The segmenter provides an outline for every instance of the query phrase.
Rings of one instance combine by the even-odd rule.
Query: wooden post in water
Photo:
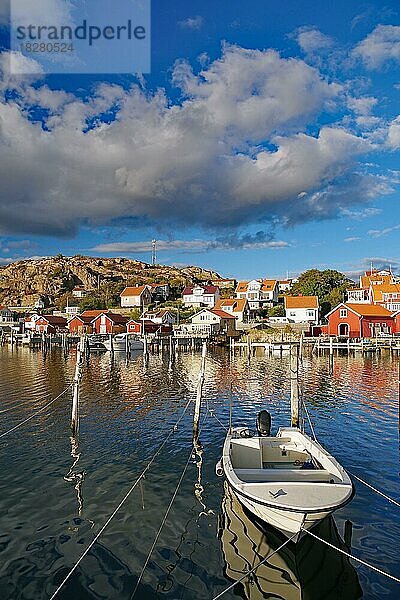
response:
[[[329,373],[332,374],[333,372],[334,355],[333,350],[333,339],[332,335],[329,339]]]
[[[291,345],[290,350],[290,373],[291,395],[291,423],[292,427],[299,427],[299,397],[298,374],[298,350],[296,345]]]
[[[203,387],[205,374],[206,354],[207,348],[207,343],[205,342],[203,343],[202,352],[201,369],[200,371],[196,393],[196,397],[194,413],[193,432],[193,436],[196,440],[198,436],[198,428],[200,416],[200,412],[202,396]]]
[[[76,436],[78,432],[79,428],[79,396],[80,374],[80,370],[82,359],[82,337],[78,343],[75,372],[73,383],[73,400],[72,407],[71,424],[72,436]]]

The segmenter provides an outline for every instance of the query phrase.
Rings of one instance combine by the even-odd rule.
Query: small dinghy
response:
[[[257,433],[255,434],[245,427],[232,428],[228,433],[224,444],[222,460],[217,464],[217,473],[225,476],[241,503],[257,517],[275,527],[296,542],[301,536],[304,529],[310,529],[327,516],[350,501],[354,493],[351,479],[343,468],[322,446],[296,427],[280,428],[275,436],[270,436],[271,417],[267,411],[261,411],[257,418]]]

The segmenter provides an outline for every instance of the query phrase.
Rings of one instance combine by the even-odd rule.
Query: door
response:
[[[338,331],[338,335],[344,337],[348,337],[349,335],[349,325],[346,323],[341,323],[339,326]]]

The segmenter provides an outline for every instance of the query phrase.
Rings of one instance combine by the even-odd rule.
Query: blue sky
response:
[[[376,266],[391,264],[396,272],[400,270],[399,238],[400,230],[399,178],[400,118],[400,15],[395,2],[310,2],[301,0],[270,3],[260,0],[250,4],[240,1],[164,2],[152,1],[151,75],[52,75],[45,77],[14,77],[7,72],[6,48],[2,55],[0,202],[0,265],[19,258],[55,254],[119,255],[150,261],[152,238],[158,239],[158,260],[165,264],[198,264],[238,278],[294,275],[308,268],[336,268],[353,276],[373,261]],[[45,0],[57,4],[65,0]]]

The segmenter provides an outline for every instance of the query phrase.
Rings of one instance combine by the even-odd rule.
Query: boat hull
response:
[[[322,512],[299,512],[283,510],[266,506],[260,503],[253,501],[242,495],[232,486],[233,489],[242,505],[259,519],[267,523],[280,531],[288,538],[293,538],[294,542],[298,541],[304,533],[303,529],[310,529],[333,512],[329,510]]]
[[[296,428],[281,428],[276,436],[270,437],[251,436],[246,428],[238,428],[226,436],[222,458],[218,466],[219,474],[224,474],[228,483],[242,505],[259,519],[274,527],[296,542],[303,535],[304,531],[311,528],[338,509],[347,504],[353,498],[354,488],[348,475],[332,456],[314,440]],[[314,461],[314,468],[300,468],[311,457]]]

